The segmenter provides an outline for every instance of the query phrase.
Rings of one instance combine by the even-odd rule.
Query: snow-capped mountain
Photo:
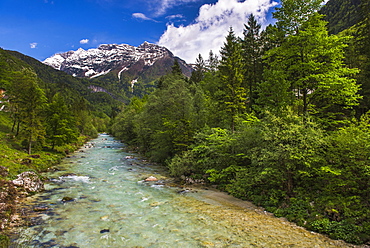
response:
[[[85,50],[80,48],[76,51],[72,51],[56,54],[49,58],[48,58],[42,62],[54,68],[66,72],[71,75],[78,77],[85,77],[92,78],[104,75],[110,72],[114,72],[120,80],[123,73],[131,71],[130,74],[140,75],[144,71],[161,61],[174,60],[174,56],[167,48],[146,42],[137,47],[132,46],[125,44],[104,44],[99,46],[98,48]],[[191,68],[182,60],[178,59],[185,75],[189,75],[191,72]]]

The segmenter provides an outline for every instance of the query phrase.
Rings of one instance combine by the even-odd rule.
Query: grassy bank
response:
[[[8,170],[9,175],[0,177],[0,179],[14,179],[19,174],[25,171],[33,171],[37,173],[45,171],[53,165],[59,163],[61,159],[81,146],[91,137],[81,135],[76,143],[56,147],[53,149],[46,147],[36,150],[30,156],[27,152],[26,149],[22,147],[21,142],[15,138],[11,130],[12,125],[9,113],[4,112],[0,112],[0,165],[6,167]]]
[[[9,242],[7,234],[12,226],[20,225],[14,217],[17,212],[17,206],[24,195],[20,195],[19,192],[10,181],[16,179],[18,174],[27,171],[32,171],[38,174],[46,171],[51,167],[61,161],[68,153],[72,152],[82,146],[91,137],[81,135],[75,143],[56,147],[52,149],[49,147],[44,147],[34,150],[33,154],[29,155],[24,147],[22,146],[21,141],[16,138],[12,132],[12,122],[10,117],[10,113],[4,112],[0,112],[0,195],[0,218],[2,223],[0,227],[0,247],[7,247]]]

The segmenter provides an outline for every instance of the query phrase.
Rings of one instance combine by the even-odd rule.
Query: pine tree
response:
[[[241,41],[240,43],[237,37],[236,37],[232,28],[230,28],[228,36],[226,37],[226,41],[220,51],[221,57],[219,68],[219,72],[221,80],[221,90],[223,90],[223,96],[220,100],[224,108],[229,112],[227,119],[229,119],[231,130],[234,131],[235,127],[236,120],[239,116],[245,112],[246,106],[246,90],[243,86],[244,78],[244,67],[243,63]]]
[[[12,83],[9,94],[10,98],[11,108],[13,112],[14,119],[13,130],[16,125],[17,127],[16,135],[20,134],[23,139],[24,137],[24,142],[27,147],[28,154],[31,154],[33,144],[43,139],[45,130],[44,130],[42,113],[46,99],[44,91],[38,85],[38,79],[35,73],[26,69],[22,70],[24,71],[16,72],[12,75]]]
[[[177,75],[182,75],[182,71],[179,63],[177,59],[174,60],[174,65],[170,68],[172,68],[172,74]]]
[[[245,65],[244,84],[248,91],[248,107],[249,111],[253,111],[257,96],[256,91],[258,84],[262,81],[263,67],[262,57],[263,53],[263,42],[261,34],[261,25],[257,23],[257,22],[253,14],[249,16],[248,22],[245,26],[244,33],[244,39],[242,40],[244,65]]]
[[[202,57],[201,54],[199,54],[195,64],[195,69],[192,73],[190,80],[191,83],[198,83],[203,80],[205,71],[206,70],[206,66],[205,62]]]
[[[212,50],[209,53],[209,59],[207,61],[206,66],[207,70],[213,73],[217,70],[219,64],[219,60],[217,55],[214,54]]]

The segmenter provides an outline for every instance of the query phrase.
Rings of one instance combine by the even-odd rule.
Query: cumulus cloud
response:
[[[222,46],[229,29],[232,26],[236,35],[241,36],[243,32],[244,25],[247,21],[250,14],[254,14],[259,23],[266,25],[266,15],[270,8],[278,4],[270,0],[246,0],[242,2],[238,0],[219,0],[214,4],[205,4],[199,9],[199,14],[194,23],[187,26],[183,26],[176,27],[173,23],[167,24],[167,28],[157,44],[167,47],[176,55],[192,64],[200,53],[207,60],[210,49],[217,55]]]
[[[152,21],[156,21],[155,20],[148,17],[146,15],[142,13],[133,13],[132,16],[133,17],[137,19]]]
[[[35,49],[37,47],[38,43],[30,43],[30,47],[31,49]]]
[[[88,44],[89,43],[89,39],[82,39],[81,41],[80,39],[80,44]]]

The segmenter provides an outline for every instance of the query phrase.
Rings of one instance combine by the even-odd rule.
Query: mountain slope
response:
[[[88,100],[90,110],[107,113],[107,115],[111,115],[112,107],[118,110],[122,100],[119,96],[115,95],[104,89],[98,90],[100,91],[95,90],[91,87],[91,83],[89,79],[73,77],[62,71],[57,70],[47,65],[46,65],[35,59],[15,51],[4,51],[4,53],[16,58],[23,62],[26,65],[33,69],[41,80],[43,85],[39,85],[44,89],[46,89],[47,96],[53,95],[57,92],[62,92],[69,105],[79,101],[82,98]]]
[[[330,0],[320,11],[320,13],[325,15],[325,20],[329,22],[328,29],[331,34],[336,34],[354,25],[359,22],[362,18],[360,8],[361,0]]]
[[[189,77],[191,76],[192,68],[184,61],[174,56],[167,48],[145,42],[137,47],[124,44],[110,44],[100,45],[99,48],[86,50],[80,48],[76,51],[71,51],[64,53],[57,54],[45,60],[43,63],[74,76],[74,77],[86,80],[90,82],[90,88],[97,92],[108,92],[122,99],[126,102],[133,96],[142,96],[151,92],[156,85],[156,81],[161,77],[171,72],[175,60],[177,60],[182,70],[183,74]]]
[[[80,77],[95,78],[113,72],[119,80],[124,76],[139,77],[147,71],[150,68],[156,64],[161,64],[161,61],[171,60],[172,62],[176,58],[167,48],[145,42],[137,47],[124,44],[104,44],[95,49],[83,50],[85,49],[80,48],[76,51],[71,51],[64,53],[56,54],[53,56],[44,60],[44,63],[51,66],[56,69],[67,72],[67,73],[76,77]],[[181,60],[177,58],[182,66],[185,75],[190,76],[191,72],[191,67]],[[165,71],[153,76],[155,77],[162,76],[169,71]]]

